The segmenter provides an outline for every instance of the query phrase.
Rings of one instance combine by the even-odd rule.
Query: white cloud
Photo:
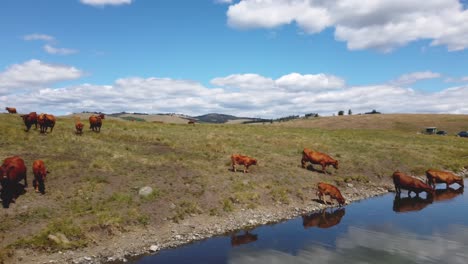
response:
[[[468,76],[463,76],[465,77],[456,78],[450,77],[445,79],[445,82],[468,82]]]
[[[395,80],[391,81],[392,84],[397,85],[410,85],[418,81],[423,80],[429,79],[440,78],[442,75],[439,73],[437,73],[429,71],[426,71],[422,72],[415,72],[407,74],[402,75],[398,78]]]
[[[80,0],[81,3],[94,6],[100,6],[111,5],[118,6],[116,5],[131,4],[132,2],[132,0]]]
[[[47,44],[45,46],[44,44],[44,49],[47,53],[57,55],[69,55],[77,53],[78,51],[74,49],[62,48],[57,48],[51,45]]]
[[[347,42],[348,48],[352,50],[365,49],[375,49],[387,52],[413,41],[422,40],[430,40],[432,46],[441,45],[446,45],[449,51],[462,50],[468,47],[468,11],[456,0],[426,0],[423,4],[416,0],[397,0],[393,1],[383,0],[362,1],[350,0],[325,1],[320,0],[241,0],[240,2],[231,4],[227,12],[228,24],[236,28],[272,28],[287,24],[296,23],[305,33],[317,33],[328,27],[335,27],[335,39]]]
[[[174,112],[195,115],[213,112],[243,116],[274,118],[293,114],[318,113],[322,115],[330,115],[340,110],[352,109],[353,113],[362,113],[375,109],[384,113],[441,113],[468,114],[468,106],[465,101],[468,96],[468,85],[447,88],[439,92],[422,92],[390,83],[377,85],[352,86],[346,85],[344,80],[336,76],[321,73],[317,74],[304,74],[292,73],[274,79],[257,74],[235,74],[224,77],[214,78],[211,82],[214,87],[207,87],[196,81],[165,78],[147,78],[133,77],[117,79],[113,84],[105,85],[84,84],[56,89],[52,89],[49,85],[61,81],[79,78],[83,73],[75,68],[68,66],[51,65],[34,60],[18,65],[13,65],[0,74],[0,102],[17,106],[25,112],[40,108],[44,111],[58,114],[62,113],[88,111],[119,112],[123,111],[156,113],[163,112]],[[21,91],[28,88],[27,92]]]
[[[54,37],[49,35],[43,34],[33,33],[35,34],[31,34],[23,36],[23,39],[29,41],[36,40],[40,40],[50,42],[55,40],[55,38]]]
[[[75,67],[60,65],[49,64],[36,60],[31,60],[20,64],[15,64],[9,67],[4,71],[0,73],[0,94],[13,94],[19,89],[24,90],[28,90],[40,88],[52,83],[80,78],[84,73]]]

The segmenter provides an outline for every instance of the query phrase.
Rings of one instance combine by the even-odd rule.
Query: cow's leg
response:
[[[232,164],[232,169],[235,173],[236,171],[236,167],[234,161]]]
[[[54,127],[55,126],[51,126],[51,131],[49,132],[52,132]]]
[[[28,187],[27,180],[27,175],[25,172],[24,179],[24,188],[27,188]]]
[[[244,165],[244,173],[248,173],[248,168],[249,166],[248,165]]]
[[[37,193],[38,191],[38,185],[36,177],[33,179],[33,188],[34,188]]]
[[[326,167],[326,165],[325,164],[321,164],[322,168],[322,172],[326,174],[327,174]]]
[[[306,155],[303,155],[301,160],[301,164],[302,168],[305,168],[305,163],[306,165],[307,160],[305,156]]]

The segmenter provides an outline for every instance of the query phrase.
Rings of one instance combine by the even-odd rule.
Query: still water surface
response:
[[[213,238],[175,249],[162,250],[156,255],[143,257],[133,262],[141,264],[146,263],[240,263],[381,263],[468,263],[468,198],[456,184],[452,184],[453,189],[439,190],[432,201],[425,199],[425,193],[420,198],[407,198],[406,191],[398,200],[393,193],[351,204],[343,208],[328,209],[322,213],[314,213],[281,223],[256,228],[247,232],[241,231],[231,236]],[[445,188],[444,184],[437,188]]]

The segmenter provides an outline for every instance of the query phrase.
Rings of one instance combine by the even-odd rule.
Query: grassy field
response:
[[[84,247],[134,228],[150,225],[157,226],[167,221],[177,222],[195,215],[229,215],[232,211],[248,208],[266,207],[275,204],[301,203],[315,198],[315,186],[318,181],[326,181],[345,187],[345,181],[360,184],[389,184],[392,172],[397,169],[421,176],[427,168],[458,170],[468,165],[468,139],[451,136],[432,136],[417,134],[424,126],[437,126],[452,133],[468,129],[468,115],[397,115],[345,116],[296,121],[269,125],[254,125],[164,124],[105,119],[100,133],[94,133],[87,129],[82,136],[75,135],[72,117],[59,118],[53,132],[43,135],[33,129],[27,133],[19,115],[0,114],[0,160],[16,154],[24,158],[28,169],[28,182],[32,186],[32,163],[36,159],[43,159],[49,171],[45,195],[35,193],[31,187],[8,209],[0,209],[0,259],[17,249],[32,248],[48,251]],[[332,174],[324,174],[300,167],[301,151],[305,147],[328,153],[340,161],[340,170],[328,169]],[[252,166],[248,174],[230,172],[230,156],[235,152],[258,158],[258,166]],[[47,236],[63,232],[70,243],[55,243]],[[151,186],[155,191],[150,197],[140,198],[137,191],[144,186]]]

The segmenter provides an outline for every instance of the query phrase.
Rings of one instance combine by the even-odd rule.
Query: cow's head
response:
[[[337,200],[339,204],[339,206],[341,206],[345,205],[346,202],[344,198],[342,197],[338,197]]]
[[[253,165],[257,165],[257,160],[255,159],[251,159],[251,164]]]
[[[460,178],[457,178],[455,182],[462,186],[463,188],[464,186],[464,181],[462,177],[458,177]]]
[[[332,166],[336,169],[338,169],[338,160],[335,160],[332,165],[334,165]]]

